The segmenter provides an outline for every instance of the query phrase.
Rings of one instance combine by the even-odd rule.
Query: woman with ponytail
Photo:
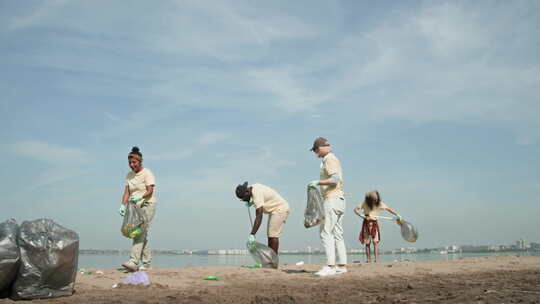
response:
[[[119,211],[123,217],[127,203],[132,203],[137,204],[143,211],[147,220],[147,231],[139,237],[133,239],[133,243],[129,262],[127,262],[121,265],[129,271],[146,270],[150,267],[151,261],[151,251],[148,246],[148,232],[155,212],[155,208],[157,200],[155,194],[155,178],[153,173],[147,168],[143,168],[143,156],[139,148],[135,146],[128,155],[128,163],[131,170],[127,175],[125,180],[125,184],[121,207]]]

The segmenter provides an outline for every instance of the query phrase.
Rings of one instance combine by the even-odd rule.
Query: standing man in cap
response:
[[[323,205],[325,218],[320,227],[320,236],[322,244],[325,250],[327,261],[327,265],[315,274],[319,276],[329,276],[338,274],[342,274],[347,272],[346,266],[347,260],[345,243],[343,237],[343,219],[345,208],[345,201],[343,189],[343,178],[341,164],[337,157],[332,153],[333,151],[328,140],[322,137],[315,138],[315,140],[311,149],[317,156],[322,159],[320,173],[320,179],[310,182],[307,186],[315,188],[320,185],[321,194],[324,200]]]
[[[256,217],[252,229],[248,238],[248,243],[251,243],[255,241],[255,236],[261,224],[263,213],[269,214],[267,230],[268,242],[268,246],[274,250],[278,255],[279,245],[279,237],[282,235],[284,226],[290,212],[288,202],[275,190],[267,186],[260,184],[253,184],[249,187],[247,181],[245,183],[237,186],[235,192],[237,197],[241,200],[245,202],[248,207],[255,206],[256,212]]]

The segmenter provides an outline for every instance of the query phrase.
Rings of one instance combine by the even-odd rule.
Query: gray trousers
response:
[[[143,265],[150,266],[152,257],[150,248],[148,246],[150,226],[155,213],[156,203],[145,203],[141,208],[145,214],[148,222],[146,233],[142,235],[138,238],[133,239],[133,243],[130,256],[130,264],[138,265],[142,262]]]
[[[320,236],[322,244],[325,250],[327,261],[327,265],[336,265],[336,253],[337,255],[337,265],[345,265],[347,262],[346,248],[343,236],[343,221],[345,206],[345,198],[328,198],[324,200],[323,205],[325,217],[324,222],[320,224]]]

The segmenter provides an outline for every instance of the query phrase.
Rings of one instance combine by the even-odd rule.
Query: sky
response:
[[[421,235],[414,245],[401,239],[397,224],[382,222],[382,248],[416,247],[421,248],[454,245],[510,244],[519,239],[540,242],[540,4],[536,1],[158,1],[8,1],[0,1],[0,111],[3,117],[0,132],[0,181],[2,188],[0,222],[14,217],[18,222],[47,217],[79,233],[82,248],[107,249],[130,247],[130,241],[120,234],[121,217],[117,213],[128,168],[127,155],[133,146],[141,147],[145,166],[155,172],[158,203],[151,233],[151,248],[166,249],[243,248],[251,227],[245,206],[236,199],[233,188],[245,181],[265,184],[277,190],[292,206],[281,244],[281,249],[321,248],[317,228],[305,229],[303,223],[307,182],[318,178],[320,160],[309,150],[317,135],[328,138],[342,164],[346,195],[345,238],[348,248],[361,248],[358,239],[361,221],[351,212],[369,190],[379,190],[384,201],[417,227]],[[265,242],[266,216],[256,239]]]

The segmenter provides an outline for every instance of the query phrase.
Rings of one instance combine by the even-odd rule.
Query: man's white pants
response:
[[[337,198],[328,198],[324,200],[323,205],[325,217],[324,221],[320,226],[320,235],[323,247],[324,247],[327,259],[327,265],[336,265],[336,252],[337,254],[337,265],[345,265],[347,262],[346,249],[343,237],[343,221],[345,206],[345,198],[335,197]]]

